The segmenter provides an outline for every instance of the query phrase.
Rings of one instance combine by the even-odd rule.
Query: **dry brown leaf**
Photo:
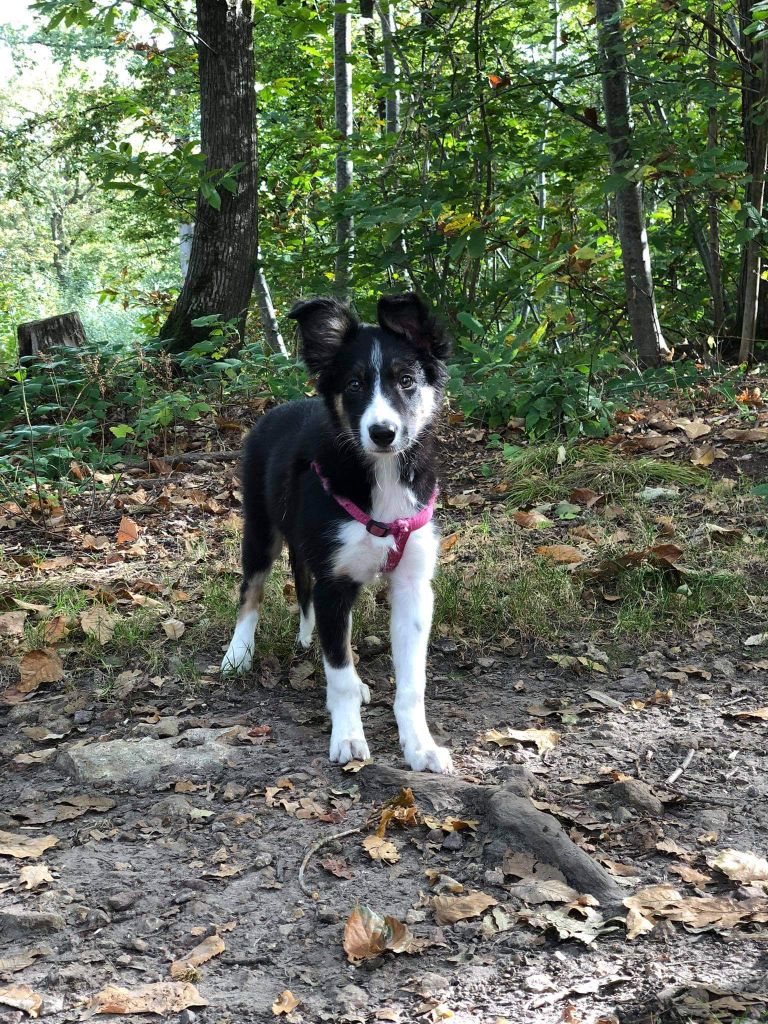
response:
[[[333,858],[329,857],[324,860],[320,861],[320,865],[328,872],[336,877],[347,879],[353,879],[354,873],[350,867],[344,859],[340,857]]]
[[[722,439],[740,442],[758,442],[768,440],[768,428],[764,427],[759,428],[739,429],[735,428],[724,430],[721,435]]]
[[[0,614],[0,636],[12,638],[22,638],[24,634],[24,623],[28,613],[20,609],[19,611],[11,611]]]
[[[124,515],[121,519],[116,536],[116,541],[117,545],[129,544],[138,540],[139,532],[139,528],[136,522]]]
[[[689,440],[695,441],[700,437],[707,435],[712,432],[712,427],[701,419],[699,418],[692,420],[684,418],[680,418],[673,421],[675,425],[684,431]]]
[[[197,967],[225,951],[226,947],[224,942],[217,933],[206,938],[183,957],[175,961],[170,965],[169,972],[173,979],[183,979],[193,973]]]
[[[498,901],[488,894],[478,890],[473,890],[463,895],[455,896],[445,895],[433,897],[431,902],[436,923],[440,925],[454,923],[458,921],[479,916],[488,908],[497,905]]]
[[[482,495],[475,491],[448,496],[446,500],[446,504],[451,507],[460,508],[466,508],[472,506],[482,505],[485,499]]]
[[[673,864],[667,869],[672,873],[677,875],[687,882],[698,886],[702,886],[713,883],[712,877],[686,864]]]
[[[32,1018],[38,1018],[43,1001],[41,996],[26,985],[21,985],[0,988],[0,1004],[24,1011]]]
[[[363,840],[362,845],[373,861],[376,860],[386,863],[393,864],[400,860],[400,855],[394,843],[383,838],[377,835],[372,835]]]
[[[86,635],[94,637],[101,645],[107,644],[111,638],[119,620],[119,616],[110,612],[101,604],[95,604],[83,611],[80,616],[80,624],[83,631]]]
[[[16,606],[21,609],[42,614],[50,610],[48,606],[37,603],[33,603],[22,599],[14,598],[13,601]]]
[[[532,743],[536,745],[538,753],[541,755],[555,748],[561,737],[555,730],[533,728],[522,730],[508,728],[502,731],[493,729],[485,731],[483,737],[485,741],[502,747],[509,746],[515,743]]]
[[[272,1012],[274,1016],[286,1015],[290,1014],[295,1009],[299,1006],[301,1001],[294,996],[290,991],[286,989],[280,995],[276,1001],[272,1005]]]
[[[106,1014],[122,1014],[151,1013],[162,1015],[180,1012],[189,1007],[207,1006],[208,1002],[201,997],[195,986],[190,983],[173,981],[152,983],[129,989],[116,986],[107,986],[89,1000],[89,1004],[95,1013]]]
[[[404,923],[389,915],[382,917],[363,904],[353,910],[345,925],[343,947],[350,961],[355,962],[376,958],[384,952],[405,953],[417,952],[429,944],[427,940],[416,939]]]
[[[170,639],[177,640],[182,636],[186,628],[185,623],[180,620],[174,618],[170,618],[162,623],[163,630]]]
[[[65,638],[69,632],[69,623],[67,617],[63,615],[56,615],[45,621],[43,629],[45,641],[50,644],[55,643]]]
[[[578,564],[584,561],[586,557],[580,550],[570,545],[542,545],[535,548],[536,553],[541,555],[549,560],[563,564]]]
[[[48,648],[43,648],[25,653],[19,662],[20,678],[19,682],[8,687],[0,696],[3,702],[7,704],[17,704],[24,700],[28,694],[35,691],[42,683],[59,681],[64,675],[63,663],[55,650]]]
[[[749,852],[744,852],[729,848],[720,851],[714,859],[707,859],[710,866],[716,868],[733,880],[746,883],[759,882],[768,882],[768,860]]]
[[[48,882],[53,882],[53,877],[47,865],[43,864],[36,864],[34,865],[25,865],[20,870],[19,877],[19,881],[23,883],[27,890],[32,890]]]
[[[751,710],[747,710],[735,712],[727,712],[726,717],[744,720],[757,720],[768,721],[768,706]]]
[[[458,543],[460,537],[459,533],[455,532],[443,538],[440,543],[440,550],[442,553],[446,553]]]
[[[519,510],[513,513],[512,518],[516,524],[525,529],[535,529],[553,525],[551,520],[539,512]]]

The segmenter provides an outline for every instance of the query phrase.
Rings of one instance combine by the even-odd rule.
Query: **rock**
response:
[[[223,792],[223,801],[230,802],[244,797],[247,791],[245,786],[232,782],[228,782]]]
[[[651,681],[649,674],[645,671],[625,671],[620,674],[620,677],[613,682],[613,686],[625,693],[640,697],[654,691],[654,687]]]
[[[79,783],[92,784],[127,784],[139,788],[147,788],[159,780],[168,781],[177,778],[202,775],[206,777],[217,776],[225,767],[227,758],[233,756],[234,750],[222,740],[225,729],[200,729],[192,742],[182,747],[175,738],[159,739],[144,738],[136,740],[117,739],[72,746],[58,754],[56,765]]]
[[[442,829],[438,828],[434,828],[429,831],[426,838],[428,842],[435,843],[442,845],[443,840],[444,836]]]
[[[365,1008],[369,1003],[369,996],[363,989],[353,984],[348,984],[337,991],[336,998],[336,1002],[343,1011]]]
[[[112,909],[119,912],[126,911],[136,902],[137,894],[128,890],[124,890],[113,894],[106,899]]]
[[[339,919],[339,913],[329,907],[323,906],[317,908],[317,917],[318,921],[328,924],[336,923]]]
[[[359,645],[361,653],[368,655],[374,655],[380,653],[384,646],[384,641],[380,638],[374,635],[370,635],[363,638]]]
[[[94,712],[91,710],[77,710],[73,716],[73,721],[75,726],[79,726],[86,725],[92,721],[94,717]]]
[[[185,1008],[179,1015],[179,1024],[191,1024],[197,1018],[194,1012],[188,1008]]]
[[[426,998],[438,996],[446,991],[450,985],[450,979],[435,972],[427,972],[421,975],[418,981],[418,990],[420,995]]]
[[[464,846],[464,840],[459,832],[454,831],[447,834],[443,840],[442,845],[443,849],[454,851],[462,850]]]
[[[29,911],[17,904],[0,911],[0,939],[25,939],[40,934],[49,934],[61,931],[65,928],[65,922],[61,915],[54,913]]]
[[[636,779],[627,779],[613,784],[609,790],[610,799],[617,806],[629,806],[641,812],[656,816],[662,815],[664,809],[661,801],[644,782]]]
[[[86,927],[94,930],[106,927],[111,923],[111,918],[107,912],[100,908],[90,908],[87,914],[84,923]]]
[[[180,730],[180,721],[177,717],[169,716],[160,718],[156,723],[145,723],[138,726],[135,731],[137,735],[159,738],[178,737]]]
[[[149,809],[149,816],[163,820],[171,820],[188,819],[193,809],[193,807],[187,798],[180,794],[172,794],[154,803]]]

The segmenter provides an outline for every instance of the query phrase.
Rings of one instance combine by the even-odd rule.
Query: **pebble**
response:
[[[99,908],[91,908],[86,916],[84,924],[87,928],[98,929],[108,926],[111,922],[111,918],[107,912]]]
[[[659,816],[663,814],[664,808],[661,801],[643,781],[635,779],[627,779],[613,784],[609,790],[609,795],[613,803],[619,806],[629,806],[641,812],[650,814],[654,816]]]
[[[125,890],[113,894],[109,896],[107,901],[111,908],[119,912],[128,910],[136,901],[137,895],[131,891]]]
[[[317,908],[317,919],[322,923],[332,924],[338,922],[339,918],[339,913],[327,906],[322,906]]]
[[[74,725],[77,726],[86,725],[92,721],[94,717],[94,712],[91,710],[79,710],[74,713],[73,718]]]
[[[463,849],[464,845],[464,840],[460,833],[455,831],[447,834],[442,843],[442,847],[447,850],[456,851]]]
[[[338,990],[336,997],[336,1003],[344,1010],[352,1010],[362,1008],[369,1005],[369,995],[361,988],[353,984],[349,984]]]

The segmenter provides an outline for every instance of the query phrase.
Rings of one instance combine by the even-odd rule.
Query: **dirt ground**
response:
[[[265,656],[245,679],[223,684],[217,674],[223,639],[213,635],[196,648],[194,686],[172,659],[160,673],[128,649],[85,657],[83,633],[74,629],[57,643],[64,677],[31,690],[0,710],[0,1022],[82,1020],[101,1010],[128,1018],[130,991],[173,980],[175,989],[153,989],[160,1011],[184,1022],[368,1021],[540,1022],[544,1024],[637,1024],[768,1019],[768,771],[768,662],[748,639],[762,633],[760,606],[730,624],[702,619],[679,640],[663,632],[655,642],[604,647],[585,634],[559,644],[476,642],[444,628],[434,636],[429,665],[428,714],[438,740],[451,746],[460,779],[499,786],[528,770],[535,806],[556,817],[576,844],[605,866],[629,896],[644,889],[652,894],[633,925],[571,896],[549,898],[540,864],[523,868],[487,820],[450,822],[445,810],[422,797],[414,778],[415,810],[386,827],[390,863],[374,860],[362,842],[375,833],[383,808],[400,790],[383,782],[377,766],[402,767],[392,711],[393,688],[385,633],[357,638],[361,676],[373,689],[363,720],[375,764],[348,772],[327,763],[328,727],[319,672],[302,669],[302,660]],[[124,510],[111,505],[106,517],[46,542],[47,573],[93,593],[142,593],[159,604],[176,589],[173,623],[189,618],[179,594],[194,587],[190,576],[146,590],[159,552],[189,551],[190,521],[177,505],[142,527],[144,549],[83,549],[83,534],[112,536]],[[406,923],[419,948],[351,962],[344,949],[345,923],[360,905]],[[6,509],[5,608],[45,619],[29,589],[31,569],[21,564],[30,539]],[[199,529],[237,509],[236,489],[221,489],[227,463],[207,485],[204,468],[195,479],[211,508]],[[435,902],[486,893],[485,910],[442,924]],[[14,688],[23,647],[7,617],[2,685]],[[198,965],[177,962],[202,945]],[[304,887],[299,884],[300,865],[310,849]],[[129,991],[100,998],[108,985]],[[515,741],[507,730],[536,730]],[[136,482],[156,501],[149,480]]]

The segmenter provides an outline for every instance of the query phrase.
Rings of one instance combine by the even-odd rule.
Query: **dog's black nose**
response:
[[[390,446],[394,440],[397,432],[396,427],[391,423],[386,421],[373,424],[369,427],[369,435],[376,445],[383,448]]]

